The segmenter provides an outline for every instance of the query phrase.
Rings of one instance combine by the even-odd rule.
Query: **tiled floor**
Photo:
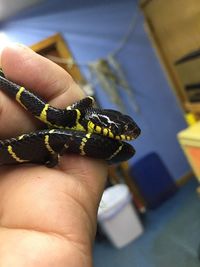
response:
[[[198,247],[200,243],[200,197],[197,196],[196,192],[197,182],[192,179],[187,185],[180,189],[176,195],[166,202],[159,208],[147,214],[144,222],[145,232],[140,238],[124,248],[120,250],[113,248],[111,244],[105,240],[101,242],[96,242],[94,249],[94,266],[97,267],[173,267],[200,267],[200,262],[198,258]]]

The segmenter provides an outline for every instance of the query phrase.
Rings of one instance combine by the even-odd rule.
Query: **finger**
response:
[[[34,124],[34,120],[29,114],[24,112],[24,111],[16,102],[11,99],[1,91],[0,92],[0,126],[1,124],[0,131],[0,139],[2,139],[14,137],[23,133],[32,131],[32,130],[36,129],[36,124]]]
[[[105,183],[107,178],[108,167],[106,163],[102,161],[100,161],[85,157],[81,157],[76,155],[64,155],[60,160],[59,168],[66,173],[67,173],[72,176],[75,177],[76,181],[79,181],[82,185],[82,189],[84,188],[86,192],[90,192],[90,199],[93,199],[93,203],[89,203],[96,209],[98,205],[101,198],[102,193],[105,187]],[[76,193],[74,193],[74,197],[75,196],[79,195]],[[77,189],[77,185],[74,189],[76,191]]]
[[[71,76],[62,68],[48,59],[36,53],[28,47],[20,45],[16,45],[9,46],[4,49],[2,53],[1,60],[2,67],[7,77],[18,84],[26,87],[38,94],[49,102],[60,107],[66,107],[66,103],[68,105],[73,103],[83,97],[83,93],[79,86],[75,83]]]
[[[75,83],[69,74],[63,69],[49,60],[37,54],[27,47],[19,45],[14,45],[7,47],[2,51],[1,58],[1,64],[7,78],[33,91],[54,106],[62,108],[71,104],[83,97],[83,93],[79,86]],[[4,94],[0,91],[0,123],[6,127],[1,127],[0,134],[1,138],[8,137],[35,129],[34,125],[34,120],[30,119],[30,115],[21,108],[15,101],[11,100]]]

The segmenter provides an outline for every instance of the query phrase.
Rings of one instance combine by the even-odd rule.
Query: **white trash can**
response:
[[[123,184],[119,184],[106,189],[103,194],[98,211],[98,221],[100,226],[102,230],[108,238],[116,248],[121,248],[128,244],[134,240],[143,233],[143,228],[136,212],[136,211],[131,202],[131,196],[129,190],[127,186]]]

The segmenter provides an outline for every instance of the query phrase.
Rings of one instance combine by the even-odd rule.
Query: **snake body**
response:
[[[0,88],[7,94],[18,102],[21,106],[35,117],[47,126],[43,129],[13,138],[0,141],[0,165],[14,164],[19,163],[34,163],[45,164],[49,166],[55,166],[58,162],[59,156],[65,153],[76,153],[80,155],[106,160],[110,164],[116,163],[127,160],[133,156],[135,152],[134,148],[129,144],[123,141],[128,141],[137,138],[140,133],[140,129],[132,118],[117,111],[108,109],[99,109],[94,107],[94,99],[91,97],[87,97],[64,109],[56,108],[50,105],[30,91],[23,87],[7,79],[1,71],[0,74]]]

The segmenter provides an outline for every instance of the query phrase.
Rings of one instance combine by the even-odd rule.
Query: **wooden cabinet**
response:
[[[164,68],[173,89],[177,97],[184,112],[191,112],[198,118],[200,118],[200,0],[144,0],[139,3],[145,18],[145,26],[158,55]],[[199,51],[199,56],[192,57],[188,60],[181,62],[179,60],[186,56]],[[191,89],[191,85],[193,85],[196,84],[196,89]]]
[[[63,38],[61,34],[58,33],[45,39],[31,46],[32,49],[43,56],[53,60],[54,61],[53,59],[56,59],[56,63],[66,70],[73,78],[78,84],[83,85],[85,84],[85,79],[81,72],[79,68],[76,64],[73,64],[74,60],[73,56],[67,44]],[[72,62],[72,64],[67,64],[66,61],[68,62]]]

